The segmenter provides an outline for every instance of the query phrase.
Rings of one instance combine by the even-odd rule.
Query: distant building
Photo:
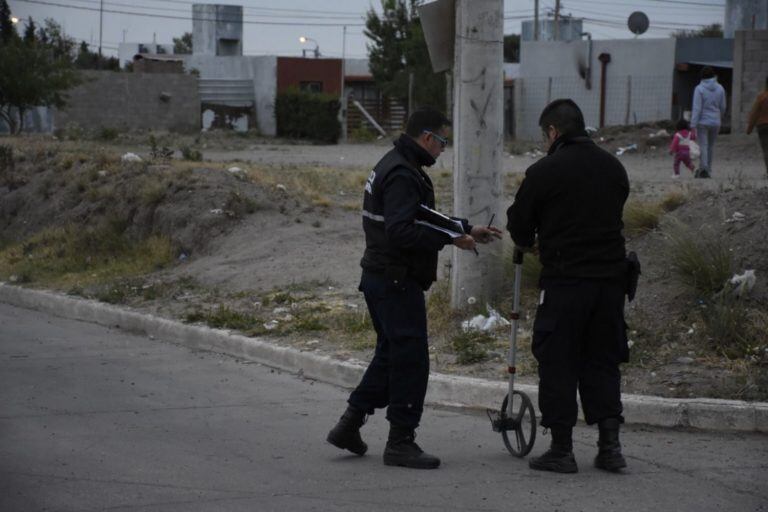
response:
[[[734,38],[737,30],[764,30],[768,29],[768,1],[764,0],[726,0],[724,34],[725,38]]]
[[[119,43],[118,52],[119,63],[121,69],[133,62],[136,55],[170,55],[174,54],[174,44],[158,44],[154,42],[150,43],[132,42]]]
[[[554,18],[539,18],[539,41],[566,41],[579,40],[583,31],[583,20],[567,16],[559,18],[559,23],[556,25]],[[524,41],[534,41],[535,20],[526,20],[522,22],[522,34],[521,39]],[[559,33],[555,39],[555,27],[559,25]]]
[[[201,4],[192,4],[193,22],[193,54],[198,55],[227,56],[243,56],[243,7],[239,5]]]

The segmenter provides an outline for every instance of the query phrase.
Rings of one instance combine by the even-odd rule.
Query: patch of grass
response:
[[[721,293],[710,303],[703,307],[700,312],[702,320],[705,326],[708,339],[715,351],[730,359],[736,359],[748,357],[755,358],[759,363],[763,357],[768,360],[766,352],[768,342],[765,338],[765,333],[768,326],[768,315],[763,311],[750,309],[745,302],[727,293]]]
[[[664,212],[670,212],[675,210],[687,202],[687,196],[681,192],[677,191],[668,192],[660,201],[659,205]]]
[[[183,146],[180,148],[182,155],[182,159],[189,161],[198,162],[202,161],[203,157],[202,153],[200,151],[189,146]]]
[[[456,355],[458,364],[470,364],[486,360],[488,348],[493,346],[495,342],[495,338],[489,334],[478,330],[470,330],[457,333],[451,338],[450,343],[453,350]]]
[[[96,139],[104,141],[113,141],[118,138],[119,134],[119,130],[113,128],[107,127],[103,127],[96,133]]]
[[[695,232],[680,222],[669,222],[664,230],[667,236],[667,251],[671,269],[681,283],[702,297],[709,297],[722,288],[724,284],[732,275],[733,261],[733,255],[724,242],[726,238],[703,232]]]
[[[202,322],[214,328],[240,330],[241,331],[248,331],[261,327],[262,320],[254,315],[237,311],[221,305],[210,311],[195,311],[187,314],[185,318],[187,322]]]
[[[156,206],[165,198],[167,190],[167,183],[163,181],[156,181],[146,180],[139,192],[139,196],[141,203],[147,206]]]
[[[624,230],[625,235],[630,236],[641,235],[658,228],[663,212],[662,207],[657,204],[638,200],[629,200],[625,205],[623,214]]]
[[[0,277],[7,280],[13,275],[23,277],[26,281],[55,286],[69,287],[109,281],[121,277],[138,275],[155,271],[171,263],[174,259],[174,251],[170,238],[157,236],[138,241],[132,241],[123,234],[124,225],[106,222],[99,227],[87,228],[71,225],[61,228],[47,229],[22,242],[10,246],[0,252]]]

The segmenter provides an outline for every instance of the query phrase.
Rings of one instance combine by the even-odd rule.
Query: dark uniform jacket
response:
[[[617,158],[600,148],[585,134],[577,136],[562,136],[550,148],[548,155],[529,167],[512,205],[507,211],[508,229],[517,246],[532,247],[537,236],[543,277],[610,278],[621,278],[626,274],[625,248],[622,217],[623,207],[629,192],[629,183],[625,169]]]
[[[396,280],[407,276],[414,280],[426,291],[436,279],[438,251],[453,241],[449,235],[414,223],[419,205],[423,204],[431,208],[435,208],[435,196],[431,180],[421,166],[432,166],[436,161],[427,151],[416,143],[410,136],[403,134],[394,143],[395,147],[384,156],[375,167],[366,182],[363,205],[363,227],[367,246],[360,264],[365,271],[382,274]],[[472,230],[470,226],[463,220],[466,231]]]

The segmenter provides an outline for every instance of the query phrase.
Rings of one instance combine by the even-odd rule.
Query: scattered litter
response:
[[[240,168],[235,166],[228,168],[228,172],[233,173],[240,173],[244,171]]]
[[[628,348],[632,348],[634,344],[634,340],[628,339],[627,344]]]
[[[142,162],[142,158],[134,153],[130,152],[127,153],[123,155],[122,154],[121,160],[124,162]]]
[[[359,306],[357,304],[351,303],[346,303],[345,306],[350,309],[355,310],[357,310]]]
[[[467,321],[462,322],[462,327],[464,331],[474,330],[485,331],[490,331],[500,326],[506,326],[510,325],[510,322],[504,318],[494,309],[488,305],[485,306],[488,312],[488,316],[478,315]]]
[[[262,302],[260,301],[256,301],[252,303],[252,306],[256,309],[260,309],[262,306]]]
[[[686,365],[690,364],[694,362],[694,359],[690,357],[684,356],[676,359],[677,363]]]
[[[273,310],[273,314],[278,315],[286,313],[289,311],[289,308],[285,307],[278,307],[274,309]]]
[[[210,212],[211,214],[218,215],[223,214],[223,209],[218,209],[219,208],[215,209],[211,209]]]
[[[693,328],[690,328],[687,332],[688,336],[689,335],[695,334],[693,333],[695,332]]]
[[[287,189],[285,185],[281,184],[277,184],[275,188],[284,192],[287,192]]]
[[[342,161],[346,158],[344,156],[340,156],[340,160]]]
[[[15,283],[19,281],[20,280],[19,276],[15,275],[11,275],[9,278],[9,280],[11,283]]]
[[[734,212],[731,218],[726,220],[725,222],[728,223],[743,222],[746,218],[746,217],[743,213],[736,211],[738,212]]]
[[[182,252],[178,257],[178,261],[183,262],[187,260],[188,259],[188,255],[186,253]]]
[[[263,324],[263,327],[267,330],[273,330],[278,327],[279,323],[278,320],[270,320],[270,321]]]
[[[310,346],[318,345],[320,343],[319,340],[315,339],[305,342],[305,345]]]
[[[280,319],[281,320],[285,322],[289,322],[293,320],[294,318],[294,316],[290,314],[287,314]]]
[[[624,147],[619,147],[616,152],[616,156],[620,156],[627,152],[633,153],[637,152],[638,147],[636,146],[638,145],[634,143]]]
[[[649,140],[651,138],[668,137],[671,135],[664,129],[660,129],[659,131],[649,134],[648,136]]]
[[[586,132],[591,135],[592,134],[597,132],[597,130],[596,128],[591,126],[587,126],[585,129]]]
[[[746,293],[751,292],[756,282],[755,270],[750,269],[745,271],[742,275],[735,274],[730,280],[730,284],[734,286],[733,292],[736,296],[740,297]]]
[[[534,150],[526,152],[525,155],[531,158],[538,158],[542,157],[546,153],[544,153],[538,149],[534,149]]]
[[[467,303],[470,305],[474,305],[477,301],[475,297],[473,296],[471,296],[467,298]]]
[[[108,172],[105,170],[100,170],[96,173],[101,177],[104,177],[108,175]]]

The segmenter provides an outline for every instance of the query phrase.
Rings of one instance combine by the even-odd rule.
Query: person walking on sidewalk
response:
[[[695,129],[697,138],[701,149],[700,164],[696,177],[707,178],[711,177],[712,173],[713,147],[721,125],[721,121],[726,111],[726,100],[724,88],[719,84],[712,68],[706,65],[702,70],[702,80],[695,88],[693,98],[693,104],[690,124]]]
[[[750,135],[756,126],[760,144],[762,151],[767,175],[768,177],[768,77],[766,77],[765,90],[759,93],[753,105],[749,115],[746,133]]]
[[[438,251],[452,244],[463,250],[474,250],[476,242],[486,243],[502,236],[499,229],[489,226],[472,226],[464,219],[459,219],[466,234],[455,238],[446,233],[414,222],[421,207],[435,208],[435,199],[432,181],[423,168],[433,165],[448,143],[447,135],[448,119],[437,110],[423,109],[414,112],[407,121],[406,131],[394,143],[394,147],[376,164],[365,185],[362,217],[366,246],[361,262],[362,274],[359,288],[363,293],[377,337],[375,354],[359,384],[349,397],[347,409],[327,436],[327,442],[362,456],[368,449],[359,432],[366,419],[376,409],[386,407],[390,430],[383,456],[384,465],[429,469],[439,467],[440,459],[423,451],[415,442],[415,431],[421,420],[429,373],[429,363],[426,310],[424,293],[436,279]]]
[[[551,446],[545,453],[528,461],[532,469],[574,474],[578,468],[573,452],[572,430],[577,420],[577,387],[587,425],[597,424],[599,429],[598,452],[593,464],[598,468],[615,471],[626,466],[619,439],[620,425],[624,422],[620,391],[620,363],[628,360],[628,348],[623,310],[628,268],[622,231],[622,210],[629,193],[628,175],[618,159],[595,144],[586,134],[583,113],[571,99],[558,99],[546,106],[538,121],[549,147],[547,156],[530,166],[507,213],[507,228],[516,246],[529,252],[536,244],[542,268],[540,279],[540,298],[533,327],[532,352],[538,363],[540,424],[552,432]]]

